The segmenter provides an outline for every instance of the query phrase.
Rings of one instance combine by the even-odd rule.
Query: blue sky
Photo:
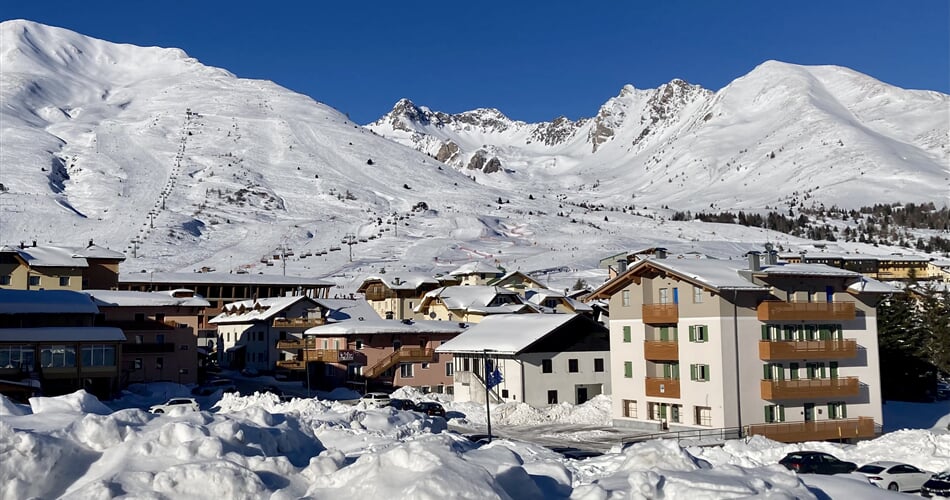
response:
[[[422,1],[302,2],[233,0],[229,2],[173,1],[144,2],[84,0],[3,2],[0,19],[22,18],[66,28],[97,38],[138,45],[181,48],[205,64],[225,68],[240,77],[268,79],[333,106],[362,124],[377,119],[402,96],[437,110],[452,112],[491,106],[518,120],[541,121],[564,115],[574,119],[595,114],[600,105],[627,84],[652,89],[677,77],[715,91],[769,59],[799,64],[843,65],[899,87],[950,92],[950,3],[946,0],[650,1]]]

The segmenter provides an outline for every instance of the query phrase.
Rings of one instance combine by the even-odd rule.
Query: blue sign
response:
[[[501,372],[496,368],[492,372],[488,374],[486,381],[487,388],[490,389],[500,384],[503,380]]]

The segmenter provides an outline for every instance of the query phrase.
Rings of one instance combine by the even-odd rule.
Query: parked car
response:
[[[419,412],[424,413],[429,416],[434,416],[445,417],[446,413],[442,405],[436,402],[421,402],[416,404],[415,405],[415,411]]]
[[[370,392],[363,395],[360,400],[362,402],[367,406],[371,406],[379,408],[384,407],[389,405],[391,401],[389,394],[378,392]]]
[[[923,497],[931,497],[935,496],[950,497],[950,470],[945,471],[934,475],[921,486],[920,493]]]
[[[788,454],[778,462],[791,470],[801,473],[808,473],[825,474],[829,475],[841,473],[849,473],[857,470],[857,465],[851,462],[843,461],[827,453],[811,451],[802,451]]]
[[[879,487],[894,491],[917,491],[934,473],[921,470],[911,465],[892,461],[877,461],[864,465],[855,471],[866,475],[872,483]]]
[[[390,406],[398,410],[403,410],[410,411],[416,409],[416,405],[412,400],[406,399],[390,399]]]
[[[175,408],[186,408],[195,412],[199,411],[199,404],[192,398],[173,398],[164,403],[151,406],[149,410],[151,413],[158,414],[166,413]]]

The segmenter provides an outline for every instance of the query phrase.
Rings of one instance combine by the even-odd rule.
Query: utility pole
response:
[[[354,234],[348,232],[344,238],[343,243],[349,246],[349,262],[352,262],[352,246],[357,243],[357,239]]]

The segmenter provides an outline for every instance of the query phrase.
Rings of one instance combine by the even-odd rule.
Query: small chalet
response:
[[[525,302],[517,292],[494,286],[465,285],[444,287],[432,291],[426,294],[421,302],[414,311],[418,315],[434,320],[459,321],[477,323],[487,316],[497,314],[530,313],[538,313],[537,308]]]
[[[505,272],[503,270],[485,263],[476,261],[465,264],[450,272],[449,275],[459,280],[461,285],[465,286],[476,285],[485,285],[504,276]]]

